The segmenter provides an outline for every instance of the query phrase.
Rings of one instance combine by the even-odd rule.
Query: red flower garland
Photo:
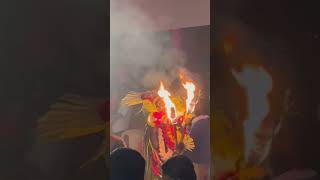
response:
[[[161,128],[163,133],[163,137],[166,147],[168,147],[170,150],[175,151],[175,146],[174,139],[170,138],[170,134],[173,138],[174,134],[174,128],[171,126],[167,124],[163,124],[163,126]]]
[[[158,176],[160,176],[160,165],[161,163],[158,157],[157,156],[156,152],[153,151],[151,157],[151,164],[150,169],[153,174],[153,175]]]

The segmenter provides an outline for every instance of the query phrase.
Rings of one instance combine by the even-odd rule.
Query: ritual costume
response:
[[[175,86],[180,86],[185,87],[186,97],[183,97],[181,93],[182,90],[178,88],[172,93],[167,89],[161,81],[159,90],[152,90],[140,93],[136,92],[130,92],[123,98],[121,102],[123,106],[131,106],[142,105],[141,113],[146,113],[146,119],[145,121],[146,125],[144,140],[144,156],[146,160],[147,167],[146,168],[147,175],[146,176],[147,179],[162,179],[161,165],[172,156],[179,155],[187,151],[191,151],[195,149],[194,141],[190,136],[190,132],[192,124],[192,120],[194,117],[193,112],[199,98],[199,91],[192,82],[183,82],[180,84],[175,83]]]

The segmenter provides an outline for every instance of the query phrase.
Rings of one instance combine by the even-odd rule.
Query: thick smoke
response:
[[[184,54],[178,50],[171,47],[170,36],[166,33],[153,31],[157,28],[157,24],[149,19],[142,10],[132,4],[124,3],[119,3],[119,1],[111,0],[110,20],[111,22],[110,44],[111,72],[111,96],[124,86],[130,86],[134,84],[145,89],[146,90],[158,87],[160,80],[163,80],[166,84],[170,84],[174,79],[178,78],[178,69],[184,66],[185,60]],[[125,85],[119,82],[119,76],[125,77],[130,80],[130,83]],[[132,87],[127,87],[125,88],[129,89]]]

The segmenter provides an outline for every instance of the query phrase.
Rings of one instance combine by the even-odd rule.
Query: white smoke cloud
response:
[[[130,78],[130,82],[146,89],[146,90],[158,87],[160,80],[164,80],[167,83],[171,83],[174,79],[178,78],[178,69],[184,66],[185,60],[184,53],[170,47],[170,36],[166,33],[155,32],[153,31],[157,25],[156,22],[151,21],[139,8],[129,3],[118,3],[122,1],[111,0],[110,17],[110,41],[111,89],[111,94],[118,92],[118,89],[124,85],[119,84],[119,74]],[[120,73],[120,69],[126,69]]]

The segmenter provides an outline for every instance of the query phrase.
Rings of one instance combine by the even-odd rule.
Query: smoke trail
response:
[[[155,32],[157,25],[153,22],[144,14],[142,10],[132,4],[126,3],[122,3],[112,0],[110,4],[111,6],[110,23],[111,29],[110,38],[111,78],[111,94],[116,93],[121,86],[125,86],[130,89],[129,84],[124,85],[119,82],[119,76],[121,75],[130,79],[130,83],[148,89],[154,88],[159,86],[159,81],[162,80],[166,83],[170,84],[177,76],[178,69],[184,65],[185,61],[184,54],[178,50],[170,47],[170,36],[165,33]]]

